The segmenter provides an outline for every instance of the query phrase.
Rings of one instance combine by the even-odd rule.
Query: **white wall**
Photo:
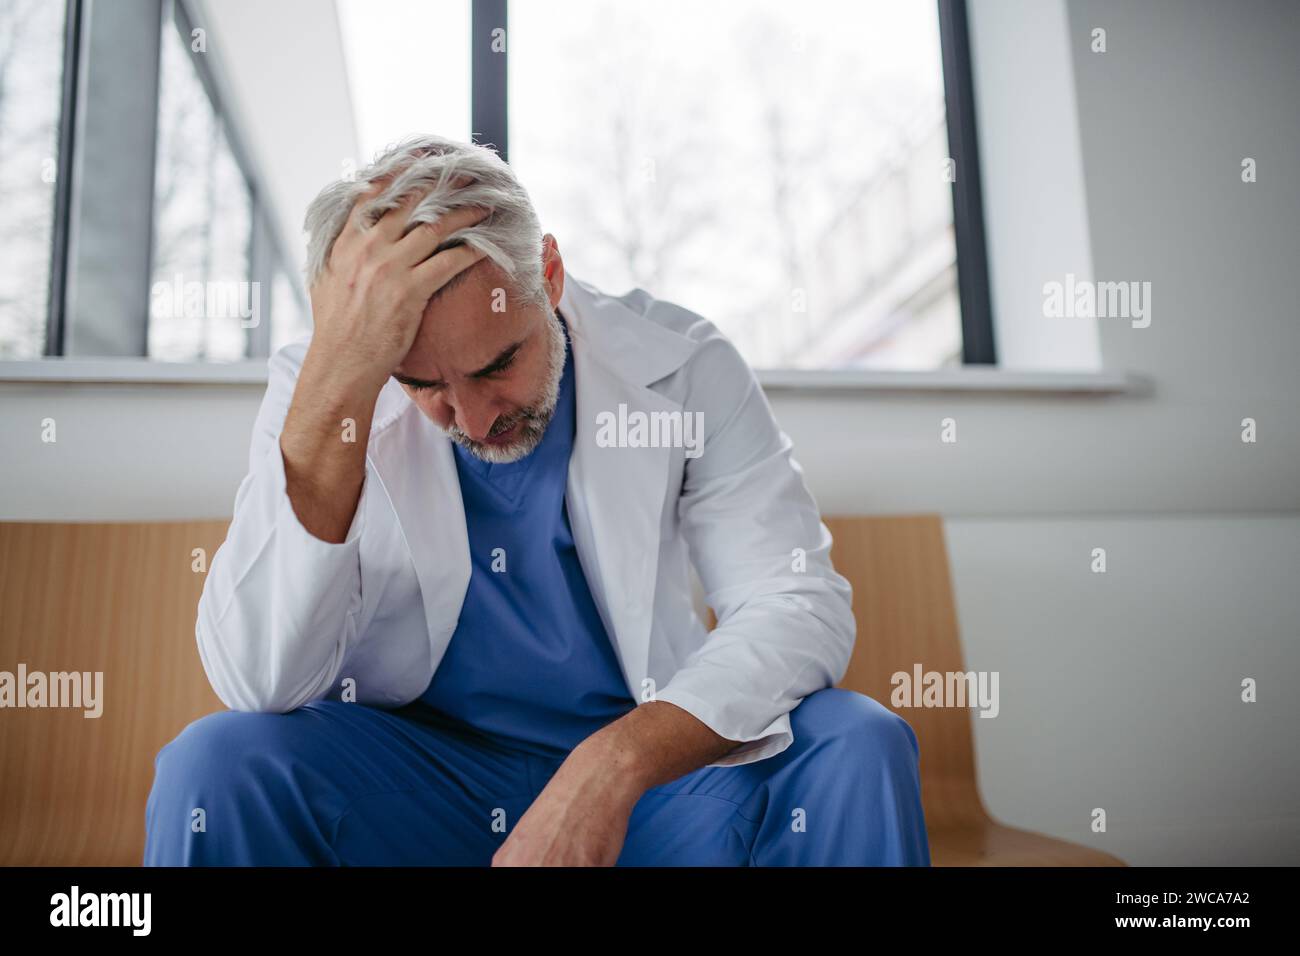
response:
[[[829,513],[940,512],[945,516],[968,666],[1002,672],[1002,715],[974,721],[983,793],[999,819],[1107,848],[1132,863],[1300,863],[1300,782],[1294,746],[1300,619],[1295,583],[1300,564],[1300,408],[1296,228],[1300,199],[1288,166],[1300,150],[1293,105],[1300,97],[1293,52],[1300,44],[1300,7],[1281,0],[1113,2],[1070,0],[1065,18],[1027,9],[1033,0],[971,0],[983,155],[991,180],[988,209],[1000,329],[1048,321],[1006,311],[1036,307],[1042,284],[1086,242],[1095,278],[1153,281],[1152,327],[1099,319],[1101,364],[1146,375],[1150,391],[1116,396],[776,391],[771,397],[824,511]],[[0,385],[0,519],[137,519],[227,515],[245,468],[247,434],[261,394],[256,387]],[[1035,45],[1060,46],[1058,30],[1067,28],[1087,195],[1085,232],[1058,195],[1059,235],[1037,204],[1079,159],[1067,134],[1019,144],[1004,102],[1036,104]],[[1260,677],[1260,703],[1238,704],[1236,687],[1243,676]],[[1089,835],[1086,814],[1097,805],[1109,810],[1109,834]],[[1109,53],[1088,53],[1087,32],[1096,24],[1108,29]],[[1244,186],[1237,175],[1243,155],[1259,159],[1260,182]],[[958,421],[957,445],[939,443],[939,419],[950,415]],[[1239,422],[1246,415],[1259,420],[1259,443],[1242,445]],[[1107,575],[1087,571],[1092,547],[1108,548]],[[39,442],[40,420],[58,421],[58,444]],[[318,70],[331,66],[326,49],[310,51]],[[1049,78],[1058,94],[1070,88],[1065,74]],[[1027,48],[1023,66],[1006,61]]]
[[[1300,676],[1300,590],[1295,585],[1300,562],[1300,514],[1247,516],[1124,516],[1078,519],[956,519],[945,522],[967,669],[999,672],[1000,712],[994,719],[973,717],[979,781],[988,810],[1000,821],[1106,850],[1135,865],[1294,864],[1300,859],[1300,750],[1295,743],[1300,707],[1294,688]],[[1249,676],[1258,682],[1258,702],[1241,702],[1241,681]],[[1092,834],[1090,813],[1099,806],[1107,813],[1107,833]],[[1091,573],[1091,551],[1106,548],[1107,573]]]

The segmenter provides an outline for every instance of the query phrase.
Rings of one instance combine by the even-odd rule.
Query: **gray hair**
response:
[[[432,135],[411,137],[385,150],[353,179],[340,180],[325,187],[308,207],[304,223],[308,236],[306,279],[309,288],[326,268],[332,249],[355,203],[377,180],[392,177],[386,189],[361,207],[361,225],[369,227],[412,195],[427,193],[410,214],[405,233],[422,223],[431,223],[453,210],[467,206],[485,206],[491,213],[479,222],[452,232],[435,251],[464,243],[482,251],[509,276],[521,301],[549,308],[549,299],[543,281],[541,227],[529,196],[508,165],[491,148]]]

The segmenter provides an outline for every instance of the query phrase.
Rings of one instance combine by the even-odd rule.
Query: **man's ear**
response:
[[[553,234],[545,233],[542,239],[542,261],[544,278],[548,286],[550,305],[555,309],[563,294],[565,274],[563,263],[558,247],[558,243]]]

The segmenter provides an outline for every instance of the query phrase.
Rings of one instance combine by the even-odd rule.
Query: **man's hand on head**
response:
[[[407,228],[410,214],[421,197],[416,193],[366,227],[362,222],[363,208],[386,186],[382,182],[369,189],[353,206],[347,223],[335,242],[325,268],[313,283],[310,292],[315,331],[300,370],[279,442],[283,457],[286,491],[300,524],[313,536],[331,543],[343,542],[354,518],[364,480],[366,451],[374,408],[384,384],[412,346],[428,302],[436,291],[485,255],[466,244],[438,250],[449,235],[488,216],[486,208],[467,207],[450,212],[436,222]]]
[[[368,226],[362,212],[370,200],[381,194],[387,183],[373,185],[352,207],[349,218],[333,245],[326,267],[309,290],[315,330],[311,348],[329,356],[329,365],[345,379],[374,384],[378,390],[412,346],[427,303],[449,280],[482,259],[484,252],[462,242],[439,250],[448,236],[491,215],[486,208],[471,206],[451,211],[433,223],[422,223],[408,229],[409,214],[423,197],[416,192]]]

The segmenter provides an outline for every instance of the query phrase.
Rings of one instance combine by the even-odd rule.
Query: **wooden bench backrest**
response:
[[[890,700],[895,688],[890,677],[900,671],[912,676],[918,663],[924,672],[962,672],[964,668],[948,560],[941,518],[936,515],[826,518],[833,537],[832,560],[837,570],[852,582],[854,611],[858,627],[855,650],[841,686],[869,695],[904,716],[918,735],[923,796],[929,830],[987,819],[976,785],[970,709],[954,707],[894,707]]]
[[[203,672],[194,640],[194,616],[205,575],[193,571],[194,549],[202,549],[209,562],[226,533],[226,520],[170,523],[0,523],[0,670],[103,672],[103,716],[88,719],[77,709],[14,709],[0,715],[0,865],[134,865],[142,858],[145,802],[153,779],[152,757],[191,721],[222,708]],[[834,538],[833,563],[853,583],[858,635],[853,659],[841,686],[862,692],[889,706],[894,672],[963,670],[942,522],[935,516],[827,518]],[[899,708],[918,734],[927,819],[930,830],[983,817],[976,786],[969,710],[954,708]]]
[[[0,523],[0,669],[15,673],[22,662],[30,672],[102,672],[102,717],[86,718],[82,709],[5,709],[0,716],[0,865],[137,865],[142,859],[145,803],[153,780],[153,757],[192,720],[224,708],[205,678],[194,638],[195,613],[205,574],[193,571],[193,549],[203,548],[208,562],[226,534],[226,520],[176,523]]]

